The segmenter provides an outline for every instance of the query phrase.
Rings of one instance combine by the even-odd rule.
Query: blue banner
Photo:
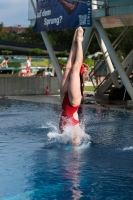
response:
[[[36,21],[34,28],[34,30],[40,32],[40,31],[57,30],[65,29],[70,28],[76,28],[79,26],[86,27],[90,27],[92,24],[92,15],[91,0],[90,1],[86,0],[83,0],[84,3],[74,1],[70,0],[37,0]]]

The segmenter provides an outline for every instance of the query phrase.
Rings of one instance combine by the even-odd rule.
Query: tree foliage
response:
[[[3,31],[4,25],[1,21],[0,26],[0,40],[8,40],[12,41],[29,43],[36,44],[44,44],[41,34],[33,31],[33,27],[31,26],[25,29],[26,30],[19,34],[14,34],[6,32]],[[53,47],[62,47],[68,49],[70,49],[75,29],[67,29],[69,30],[53,31],[48,31],[47,33],[51,43]],[[133,39],[133,27],[132,27],[128,34],[117,47],[115,50],[115,51],[119,53],[121,52],[121,55],[124,56],[128,54],[132,49]],[[117,27],[119,28],[115,28],[105,29],[105,30],[112,44],[122,32],[125,28],[126,27]],[[90,54],[93,54],[98,51],[101,51],[97,40],[96,37],[93,37],[93,38],[90,45],[88,50]]]
[[[26,30],[20,34],[21,37],[23,42],[35,44],[43,44],[43,40],[41,34],[37,32],[35,32],[33,31],[33,27],[31,26],[27,28],[26,29]]]
[[[12,54],[12,51],[8,50],[1,50],[2,55],[7,55]]]
[[[31,62],[32,66],[37,67],[48,67],[51,63],[52,62],[48,59],[44,59],[44,61],[34,62],[36,61]]]
[[[59,57],[64,57],[69,56],[66,54],[68,54],[66,50],[61,52],[56,53],[56,56]]]
[[[74,32],[74,29],[69,29],[69,30],[53,31],[49,31],[48,34],[50,40],[53,46],[57,46],[61,47],[64,46],[62,47],[70,48],[71,46],[72,41]]]
[[[43,50],[38,48],[35,48],[31,50],[31,54],[32,53],[39,56],[39,55],[43,53]]]
[[[1,21],[0,26],[0,32],[2,32],[4,25]]]

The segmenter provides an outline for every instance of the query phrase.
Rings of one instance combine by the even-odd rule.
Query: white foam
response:
[[[86,134],[84,130],[84,126],[82,126],[84,125],[80,126],[80,131],[79,133],[79,128],[76,126],[66,126],[64,129],[64,130],[63,134],[59,133],[59,129],[58,132],[54,130],[54,131],[48,133],[47,135],[49,139],[48,138],[48,142],[52,143],[56,143],[60,144],[58,143],[65,145],[72,145],[72,142],[75,137],[75,136],[77,133],[77,131],[80,138],[80,141],[78,145],[76,146],[84,148],[89,146],[91,142],[90,139],[91,141],[90,135]]]
[[[131,147],[127,147],[123,148],[123,151],[126,151],[133,150],[133,146],[129,146]]]
[[[43,123],[41,126],[42,129],[46,129],[51,128],[53,130],[58,130],[56,126],[50,123],[46,123],[45,126]]]

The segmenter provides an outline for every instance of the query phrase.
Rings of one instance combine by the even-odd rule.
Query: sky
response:
[[[28,0],[0,0],[0,24],[2,21],[5,27],[8,26],[14,26],[21,25],[23,27],[28,27],[30,25],[30,21],[28,19]]]

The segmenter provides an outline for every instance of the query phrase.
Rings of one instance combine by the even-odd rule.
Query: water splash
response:
[[[78,126],[66,126],[64,129],[64,131],[62,135],[58,129],[55,130],[55,129],[47,134],[48,138],[48,143],[51,144],[55,144],[53,145],[59,144],[71,147],[75,147],[72,144],[74,139],[77,135],[77,130],[78,130],[77,127]],[[90,146],[91,142],[91,137],[86,132],[85,134],[85,129],[83,124],[80,125],[80,133],[79,131],[78,134],[78,135],[80,139],[79,143],[75,146],[77,147],[81,147],[84,148]]]
[[[133,150],[133,146],[129,146],[131,147],[127,147],[123,148],[123,151],[128,151]]]
[[[54,125],[50,123],[45,123],[47,124],[42,124],[41,127],[43,129],[51,129],[57,131],[58,131],[57,127]]]

